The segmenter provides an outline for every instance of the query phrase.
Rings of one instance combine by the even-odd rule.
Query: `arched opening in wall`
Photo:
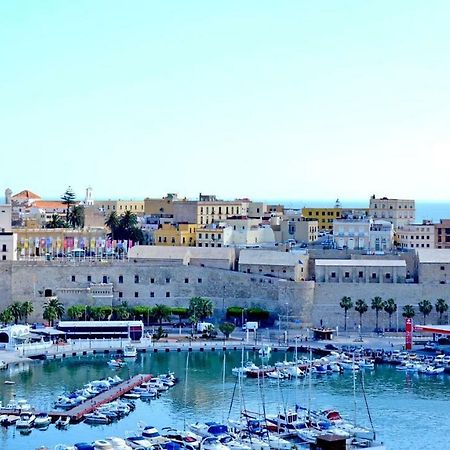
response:
[[[9,343],[9,335],[5,332],[0,332],[0,343]]]
[[[44,297],[52,297],[53,295],[52,289],[45,289],[44,293]]]

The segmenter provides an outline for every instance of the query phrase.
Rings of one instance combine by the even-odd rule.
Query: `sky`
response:
[[[449,0],[307,1],[230,0],[219,2],[197,0],[185,1],[19,0],[0,2],[0,106],[1,184],[15,193],[27,188],[45,198],[59,198],[69,185],[81,199],[87,186],[92,186],[94,199],[160,197],[171,191],[193,199],[201,192],[224,198],[281,199],[368,199],[371,195],[422,200],[450,201],[448,186],[450,127],[450,4]]]

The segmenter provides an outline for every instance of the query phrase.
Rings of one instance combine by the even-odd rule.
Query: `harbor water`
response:
[[[243,378],[241,387],[230,370],[241,365],[241,351],[226,351],[142,353],[124,367],[114,371],[107,364],[111,356],[99,355],[26,363],[19,367],[12,367],[0,373],[1,399],[4,405],[13,399],[25,399],[38,410],[49,411],[54,410],[54,403],[59,395],[79,388],[91,381],[116,374],[123,378],[143,373],[158,374],[173,371],[179,380],[177,385],[156,399],[149,401],[136,400],[136,409],[124,418],[109,425],[88,425],[84,423],[71,425],[65,430],[58,430],[51,424],[47,430],[32,429],[30,434],[23,434],[13,426],[0,428],[0,449],[17,450],[34,449],[44,445],[51,449],[60,443],[69,444],[92,441],[110,436],[124,436],[135,432],[139,425],[153,425],[160,429],[167,427],[183,428],[196,421],[226,421],[228,417],[237,419],[241,408],[261,413],[264,407],[268,414],[295,408],[295,404],[314,409],[336,408],[345,418],[370,428],[369,411],[379,441],[383,441],[389,450],[418,449],[422,450],[441,448],[450,427],[450,375],[430,376],[401,372],[387,366],[377,366],[374,370],[364,372],[364,389],[368,405],[368,410],[362,390],[361,375],[357,375],[354,384],[353,373],[308,376],[290,381],[263,380]],[[294,358],[292,353],[277,352],[270,355],[269,363]],[[260,364],[261,360],[257,353],[245,352],[242,358]],[[4,385],[5,380],[15,381],[13,385]]]

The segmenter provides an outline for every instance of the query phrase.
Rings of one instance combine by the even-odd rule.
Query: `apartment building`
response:
[[[403,226],[414,223],[416,211],[415,206],[415,200],[397,199],[390,199],[386,197],[376,198],[374,194],[370,199],[369,208],[369,214],[374,219],[382,219],[387,220],[393,224],[395,230],[396,230]]]
[[[130,211],[136,215],[141,216],[145,215],[144,204],[144,200],[122,200],[104,200],[94,201],[94,206],[99,209],[108,217],[111,212],[115,211],[119,217],[127,211]]]
[[[333,231],[333,224],[334,220],[342,218],[342,207],[324,208],[310,208],[305,207],[300,211],[303,217],[308,220],[312,219],[318,221],[318,227],[319,231]]]
[[[0,205],[0,261],[11,261],[17,259],[17,236],[12,230],[12,206],[9,204],[5,205]]]
[[[399,228],[396,234],[396,240],[399,247],[404,249],[435,248],[436,231],[435,226],[431,221],[424,221],[420,224],[411,224],[405,225]],[[450,245],[450,238],[449,243]]]
[[[213,195],[204,195],[200,194],[200,199],[197,204],[197,225],[208,225],[221,222],[231,216],[247,216],[250,200],[246,199],[229,201],[219,200]]]
[[[161,224],[157,230],[153,233],[155,245],[170,246],[196,246],[196,234],[197,224],[180,223],[178,224]]]
[[[291,213],[284,213],[279,224],[281,234],[278,239],[282,242],[285,242],[289,240],[294,240],[300,243],[311,243],[317,241],[318,238],[319,224],[317,220],[307,220],[299,214]]]
[[[439,249],[450,249],[450,219],[441,219],[439,223],[434,224],[434,228],[435,232],[434,239],[435,247]]]
[[[356,249],[361,250],[368,250],[370,246],[370,236],[371,220],[365,218],[363,219],[335,219],[333,226],[334,230],[333,233],[333,237],[335,244],[338,249],[342,249],[346,248],[350,250]]]

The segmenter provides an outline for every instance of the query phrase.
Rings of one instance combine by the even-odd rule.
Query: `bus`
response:
[[[133,341],[138,341],[142,338],[144,330],[144,325],[142,321],[128,320],[121,321],[60,321],[56,327],[59,330],[65,333],[67,339],[129,339]]]

